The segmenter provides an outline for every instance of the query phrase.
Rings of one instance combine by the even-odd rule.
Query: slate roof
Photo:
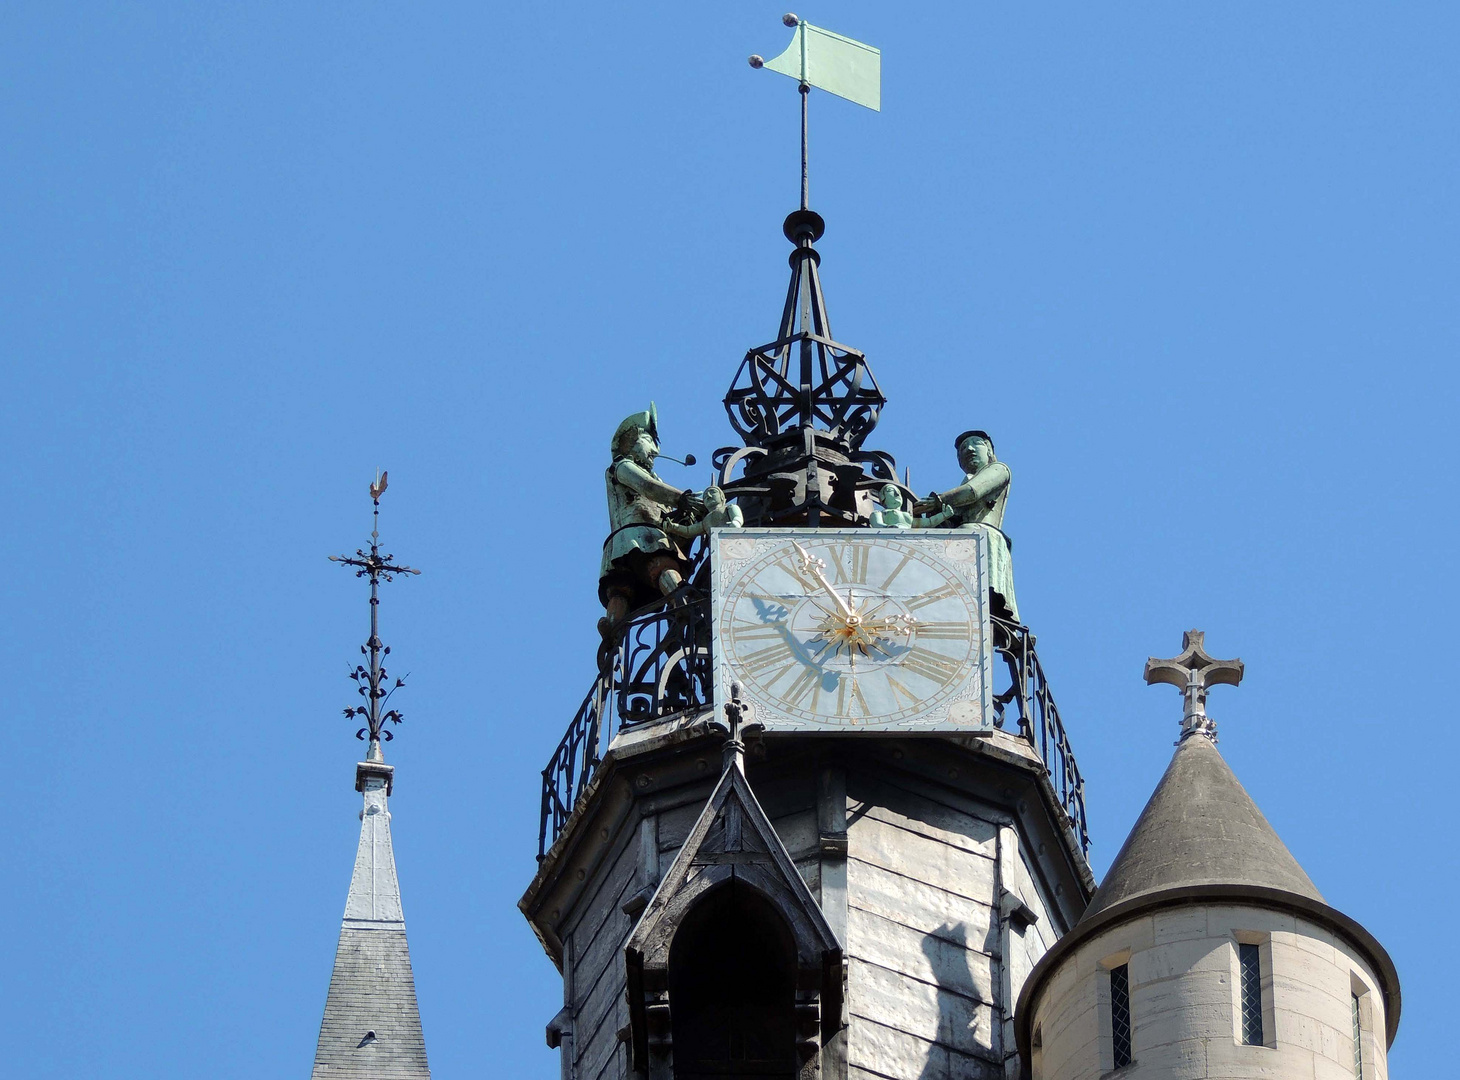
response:
[[[1166,771],[1082,917],[1082,924],[1117,904],[1176,888],[1203,885],[1242,885],[1281,890],[1323,903],[1321,894],[1266,820],[1211,740],[1197,733],[1181,741]]]
[[[385,767],[377,765],[366,774],[367,765],[360,766],[364,800],[360,839],[315,1056],[312,1080],[430,1080],[410,958],[391,838]]]

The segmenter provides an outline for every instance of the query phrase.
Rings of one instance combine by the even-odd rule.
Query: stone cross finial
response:
[[[1209,655],[1204,648],[1204,631],[1193,630],[1183,633],[1183,650],[1177,657],[1164,660],[1149,658],[1145,666],[1144,677],[1147,684],[1164,683],[1176,686],[1183,691],[1184,705],[1181,741],[1198,732],[1216,742],[1216,725],[1205,713],[1205,703],[1209,688],[1214,685],[1239,685],[1244,673],[1244,665],[1240,659],[1218,660]]]

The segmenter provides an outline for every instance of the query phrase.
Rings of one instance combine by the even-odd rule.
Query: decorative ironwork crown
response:
[[[379,585],[382,580],[389,582],[398,574],[417,575],[422,571],[395,563],[393,554],[380,554],[378,526],[379,501],[388,484],[388,473],[382,472],[369,488],[373,504],[373,526],[369,551],[357,549],[354,556],[329,556],[329,560],[356,569],[356,577],[368,577],[370,584],[370,635],[359,651],[368,658],[368,666],[358,663],[348,676],[357,684],[358,694],[366,699],[364,704],[344,708],[345,718],[362,718],[367,724],[356,732],[357,739],[369,739],[371,760],[378,760],[380,740],[390,741],[394,734],[383,725],[400,723],[405,715],[395,708],[382,712],[396,690],[405,685],[405,677],[397,678],[391,687],[384,659],[392,650],[383,644],[378,634]]]
[[[804,207],[785,218],[784,233],[795,246],[789,257],[791,275],[776,340],[747,352],[723,401],[731,423],[746,445],[718,450],[714,458],[726,494],[737,496],[750,524],[865,525],[871,510],[871,493],[897,478],[891,456],[862,448],[886,401],[863,354],[833,338],[819,274],[820,256],[813,245],[826,231],[822,216]],[[733,472],[742,465],[745,474],[737,480]]]
[[[765,447],[802,428],[817,427],[855,451],[875,426],[885,400],[863,354],[833,339],[819,274],[820,256],[813,245],[825,232],[824,220],[812,210],[798,210],[787,217],[783,231],[795,246],[790,256],[791,276],[777,337],[774,341],[748,351],[724,400],[731,424],[748,445]]]

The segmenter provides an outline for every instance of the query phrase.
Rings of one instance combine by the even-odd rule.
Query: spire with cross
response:
[[[384,662],[391,649],[383,645],[379,636],[379,583],[392,581],[397,574],[418,575],[421,571],[394,563],[394,555],[380,553],[378,525],[380,498],[388,486],[388,473],[381,471],[369,487],[373,508],[373,525],[369,550],[357,549],[354,556],[329,556],[330,560],[355,569],[357,577],[368,577],[370,585],[370,635],[360,652],[368,658],[368,666],[357,664],[349,677],[357,684],[358,694],[366,699],[365,704],[345,708],[346,718],[360,717],[366,721],[366,726],[357,731],[357,738],[369,740],[367,762],[384,762],[379,742],[393,738],[389,730],[383,730],[385,723],[398,724],[404,715],[395,709],[382,712],[395,690],[404,685],[404,678],[397,678],[394,686],[389,686],[389,678]]]
[[[1207,653],[1204,647],[1204,631],[1191,630],[1183,633],[1183,649],[1179,655],[1170,659],[1148,658],[1143,675],[1148,684],[1164,683],[1176,686],[1183,692],[1184,700],[1181,741],[1198,733],[1216,742],[1216,724],[1204,711],[1208,689],[1215,685],[1239,685],[1244,673],[1244,665],[1240,659],[1218,660]]]

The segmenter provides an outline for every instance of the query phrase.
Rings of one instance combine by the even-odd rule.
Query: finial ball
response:
[[[764,61],[763,57],[757,54],[752,54],[748,59],[749,65],[755,69],[760,69],[764,66]]]
[[[783,24],[789,27],[795,27],[799,25],[799,20],[797,15],[793,13],[788,13],[783,16]]]

